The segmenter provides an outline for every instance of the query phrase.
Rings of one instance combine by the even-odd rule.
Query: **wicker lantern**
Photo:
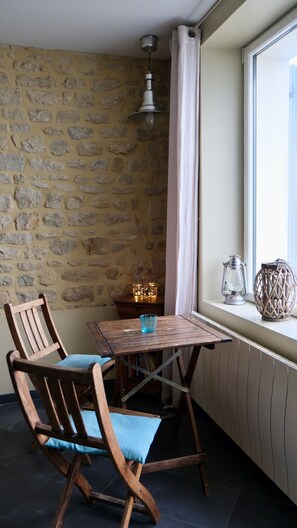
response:
[[[278,258],[275,262],[267,263],[263,263],[255,278],[254,287],[254,295],[257,309],[261,314],[263,320],[276,321],[283,321],[289,319],[294,307],[296,298],[296,290],[297,284],[295,275],[287,262]]]

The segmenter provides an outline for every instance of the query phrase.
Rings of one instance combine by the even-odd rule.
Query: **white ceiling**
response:
[[[139,39],[143,34],[156,34],[159,38],[158,50],[154,54],[154,58],[168,58],[170,54],[169,49],[169,40],[172,30],[181,24],[195,25],[218,0],[0,0],[0,44],[7,44],[48,49],[58,49],[137,57],[143,57]]]
[[[173,29],[182,23],[191,27],[204,17],[219,0],[0,0],[0,44],[5,44],[48,49],[57,49],[136,57],[144,57],[140,42],[141,35],[154,34],[159,38],[158,50],[154,53],[154,58],[165,59],[170,57],[169,40]],[[220,47],[242,47],[257,36],[280,16],[296,5],[296,0],[246,0],[242,6],[205,42],[205,46]]]

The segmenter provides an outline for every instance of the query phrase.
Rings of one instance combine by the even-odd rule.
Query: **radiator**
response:
[[[232,439],[275,483],[293,502],[297,505],[297,365],[261,346],[198,314],[198,319],[222,331],[232,338],[232,342],[219,345],[213,351],[202,347],[193,384],[192,397],[207,413]]]

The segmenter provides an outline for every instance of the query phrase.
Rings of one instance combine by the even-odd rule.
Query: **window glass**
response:
[[[246,203],[245,226],[246,231],[245,248],[245,259],[248,265],[248,273],[249,291],[252,292],[254,277],[263,262],[270,262],[279,258],[287,260],[297,275],[297,18],[295,13],[290,22],[286,18],[283,29],[279,23],[274,34],[271,30],[245,51],[246,125],[247,137],[245,168],[246,186]]]

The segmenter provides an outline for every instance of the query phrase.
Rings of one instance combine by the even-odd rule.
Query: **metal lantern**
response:
[[[246,264],[240,261],[240,255],[231,255],[229,261],[223,263],[224,268],[223,273],[221,292],[225,298],[224,303],[231,305],[240,305],[245,304],[245,299],[247,294],[246,277]]]
[[[276,321],[281,321],[289,319],[294,307],[296,299],[296,289],[297,285],[296,278],[291,268],[285,260],[279,259],[270,263],[263,263],[255,278],[254,287],[254,295],[257,310],[261,313],[263,320]]]

